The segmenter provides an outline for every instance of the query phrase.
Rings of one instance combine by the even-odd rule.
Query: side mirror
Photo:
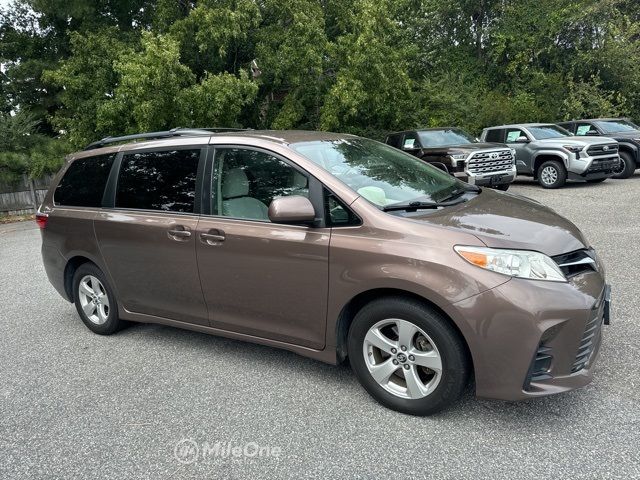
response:
[[[293,224],[310,223],[315,220],[315,210],[308,198],[301,196],[288,196],[274,199],[271,203],[268,209],[268,216],[271,222],[278,223]]]
[[[597,131],[593,130],[590,130],[585,133],[586,136],[597,136],[599,135]]]
[[[529,143],[529,139],[525,136],[518,136],[520,137],[516,138],[515,143]]]

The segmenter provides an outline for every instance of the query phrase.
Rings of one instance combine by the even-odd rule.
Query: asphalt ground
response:
[[[96,336],[81,323],[73,306],[62,299],[48,283],[40,260],[40,233],[32,222],[0,226],[0,479],[53,478],[163,479],[168,478],[290,478],[321,477],[410,479],[414,478],[573,479],[640,478],[640,299],[640,171],[631,179],[592,185],[574,183],[560,190],[543,190],[530,180],[520,178],[510,191],[535,198],[578,224],[604,260],[613,289],[612,324],[604,329],[604,340],[592,385],[577,391],[520,403],[477,400],[469,393],[458,405],[434,417],[419,418],[402,415],[379,406],[364,392],[347,366],[331,366],[279,350],[157,325],[135,325],[111,337]]]

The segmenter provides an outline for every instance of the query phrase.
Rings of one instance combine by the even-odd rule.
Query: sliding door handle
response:
[[[183,240],[187,239],[191,237],[191,231],[187,229],[188,228],[182,226],[178,226],[178,227],[168,230],[167,234],[168,232],[169,237],[175,240]]]
[[[215,230],[208,233],[201,233],[200,236],[202,242],[208,245],[215,245],[221,242],[224,242],[226,237],[225,238],[224,232],[219,230]]]

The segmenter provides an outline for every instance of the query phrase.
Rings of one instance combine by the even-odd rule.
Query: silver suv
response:
[[[481,140],[487,142],[498,142],[505,143],[516,151],[516,166],[518,174],[534,176],[543,188],[558,188],[564,185],[567,179],[587,181],[593,183],[601,182],[614,175],[615,170],[619,163],[618,144],[614,139],[604,137],[592,138],[574,136],[566,130],[554,124],[526,123],[485,128],[482,133]]]

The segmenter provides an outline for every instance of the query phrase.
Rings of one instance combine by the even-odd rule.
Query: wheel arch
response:
[[[65,267],[64,276],[64,287],[67,298],[71,303],[75,301],[73,289],[73,280],[75,273],[80,266],[86,263],[90,263],[96,265],[91,259],[82,255],[76,255],[69,259]]]
[[[534,156],[533,161],[533,168],[534,178],[538,178],[538,170],[542,163],[552,160],[555,161],[559,161],[568,171],[568,157],[560,152],[550,151],[541,151]]]
[[[350,326],[357,313],[367,304],[371,301],[386,297],[399,297],[420,302],[437,312],[452,326],[459,336],[466,350],[466,355],[470,365],[471,372],[475,372],[473,357],[467,338],[458,325],[447,312],[436,303],[423,296],[411,291],[395,288],[373,288],[357,294],[346,303],[342,309],[336,323],[336,353],[337,363],[342,363],[347,357],[347,338]]]
[[[626,153],[630,155],[632,159],[636,162],[636,165],[640,165],[640,149],[631,143],[627,143],[619,142],[619,153]]]

